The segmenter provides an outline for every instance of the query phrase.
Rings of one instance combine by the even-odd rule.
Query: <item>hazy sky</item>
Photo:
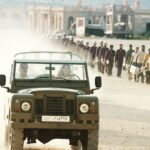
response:
[[[105,5],[111,3],[113,3],[122,4],[123,0],[81,0],[84,2],[81,2],[85,5]],[[51,2],[63,3],[67,4],[71,3],[72,4],[76,4],[78,0],[45,0]],[[141,0],[141,8],[150,8],[150,0]],[[128,2],[130,5],[134,5],[134,0],[128,0]]]
[[[59,4],[69,4],[73,5],[77,3],[78,0],[0,0],[0,2],[14,2],[12,1],[16,2],[20,2],[18,3],[25,2],[32,2],[30,1],[34,2],[32,1],[37,2],[47,2]],[[111,3],[122,4],[123,0],[82,0],[82,4],[84,5],[88,5],[92,6],[97,5],[95,6],[101,5],[99,6],[103,5],[106,5]],[[146,8],[150,9],[150,0],[141,0],[141,8]],[[128,3],[133,6],[134,5],[134,1],[136,0],[128,0]]]
[[[103,5],[107,4],[112,3],[122,4],[123,0],[83,0],[83,4],[93,5],[97,4],[95,5],[100,5],[98,4]],[[150,0],[141,0],[141,8],[150,8]],[[128,0],[128,2],[130,5],[134,5],[134,0]],[[66,1],[70,2],[69,1],[75,2],[74,3],[78,1],[76,0],[63,0],[64,2]]]

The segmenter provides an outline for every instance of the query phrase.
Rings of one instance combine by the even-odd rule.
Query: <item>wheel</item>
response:
[[[13,128],[12,127],[10,131],[9,142],[9,150],[23,150],[23,142],[24,144],[23,135],[23,129]]]
[[[4,139],[4,143],[8,150],[9,140],[10,126],[8,126],[9,123],[7,122],[9,122],[6,116],[6,110],[4,106],[4,118],[3,125],[4,133],[3,131],[4,135],[3,133],[4,138],[2,139]],[[8,116],[9,116],[9,115],[8,114]]]
[[[77,146],[71,145],[71,150],[83,150],[82,147],[82,143],[81,145],[80,139],[77,143]]]
[[[84,133],[81,135],[81,139],[79,141],[78,139],[77,146],[71,146],[71,150],[98,150],[98,141],[99,135],[98,137],[99,133],[99,130],[88,130],[88,131],[87,135],[86,133]]]
[[[99,134],[99,130],[88,130],[88,139],[87,146],[87,150],[98,150],[98,144]],[[84,149],[84,148],[83,147],[83,149]]]

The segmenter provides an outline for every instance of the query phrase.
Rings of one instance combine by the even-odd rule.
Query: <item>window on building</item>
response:
[[[70,30],[71,26],[74,22],[74,20],[75,20],[73,16],[70,16],[68,19],[68,30]]]
[[[150,23],[147,23],[146,26],[146,32],[149,31],[150,33]]]
[[[88,24],[91,24],[91,20],[88,20]]]
[[[121,15],[121,22],[127,22],[128,20],[128,16],[126,15]]]

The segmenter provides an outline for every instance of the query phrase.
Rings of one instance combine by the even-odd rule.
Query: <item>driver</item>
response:
[[[73,80],[76,79],[74,74],[72,74],[70,66],[71,65],[65,64],[60,68],[60,70],[58,74],[58,78],[71,79]]]
[[[19,77],[21,79],[27,79],[28,77],[27,72],[28,74],[28,64],[26,63],[21,63],[19,69],[19,74],[20,72]]]

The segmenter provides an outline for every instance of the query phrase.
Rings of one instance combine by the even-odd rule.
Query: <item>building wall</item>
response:
[[[123,34],[125,35],[132,34],[134,25],[133,26],[134,22],[134,19],[133,21],[134,16],[134,12],[133,11],[129,5],[110,5],[107,7],[106,14],[106,34],[111,35],[119,35]]]
[[[91,8],[86,9],[73,7],[54,7],[42,6],[38,6],[36,7],[30,7],[28,11],[29,30],[30,28],[31,32],[34,28],[37,32],[45,32],[49,34],[49,33],[62,32],[62,31],[66,32],[69,30],[70,30],[72,24],[75,23],[77,18],[79,17],[83,17],[86,19],[85,22],[87,26],[90,20],[91,25],[92,24],[101,24],[103,29],[105,29],[105,12],[104,8],[102,9],[89,9]]]
[[[146,11],[140,10],[142,11],[135,12],[135,19],[134,28],[134,32],[135,34],[139,34],[147,32],[146,29],[147,24],[150,23],[150,11]]]
[[[28,20],[29,30],[34,30],[37,32],[42,32],[50,34],[52,33],[59,32],[66,32],[73,29],[71,28],[75,26],[76,19],[79,17],[84,17],[85,19],[85,29],[89,24],[92,25],[100,25],[103,30],[104,30],[106,34],[114,34],[114,32],[116,32],[115,26],[116,28],[117,23],[124,23],[124,32],[117,30],[117,34],[137,34],[141,33],[146,32],[146,27],[150,22],[150,10],[138,10],[133,8],[128,5],[110,5],[106,8],[108,9],[102,8],[99,9],[95,8],[87,8],[65,7],[59,7],[41,6],[31,7],[28,11]]]
[[[85,21],[85,17],[78,17],[76,20],[76,35],[81,37],[85,35],[85,25],[86,27]]]

